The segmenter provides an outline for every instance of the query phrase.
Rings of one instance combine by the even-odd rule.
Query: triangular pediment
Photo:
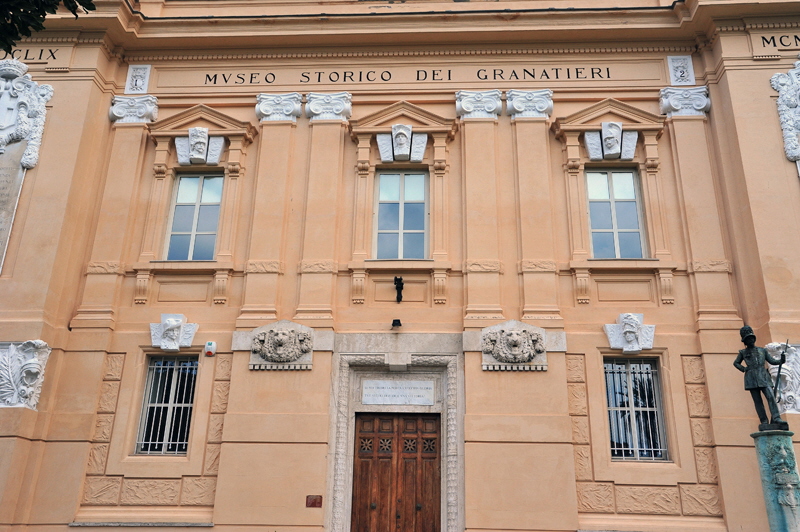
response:
[[[663,129],[664,116],[654,114],[615,99],[609,98],[592,105],[568,116],[557,118],[554,125],[556,130],[583,130],[599,128],[602,122],[621,122],[627,130]]]
[[[440,116],[418,106],[405,101],[400,101],[356,120],[350,120],[350,126],[353,131],[362,131],[384,129],[390,131],[392,125],[401,124],[412,126],[412,128],[427,131],[449,131],[454,128],[455,120]]]
[[[200,104],[180,112],[167,118],[154,122],[150,126],[150,130],[154,135],[184,132],[191,128],[198,127],[209,128],[209,135],[223,135],[227,136],[241,134],[251,137],[255,134],[255,129],[251,123],[238,120],[210,107]]]

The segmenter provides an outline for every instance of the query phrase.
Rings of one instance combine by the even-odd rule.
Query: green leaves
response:
[[[6,53],[10,53],[17,42],[24,36],[30,36],[33,31],[45,30],[44,21],[47,14],[55,14],[62,0],[3,0],[0,4],[0,46]],[[63,0],[63,5],[77,18],[79,9],[90,11],[96,9],[92,0]]]

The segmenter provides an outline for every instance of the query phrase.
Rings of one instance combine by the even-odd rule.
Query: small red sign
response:
[[[306,508],[322,508],[322,495],[308,495],[306,498]]]

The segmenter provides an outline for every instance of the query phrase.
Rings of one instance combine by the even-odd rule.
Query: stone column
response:
[[[279,277],[283,272],[283,252],[284,230],[286,220],[286,195],[292,169],[292,152],[297,117],[301,115],[301,94],[295,92],[286,94],[258,94],[255,112],[260,121],[259,167],[255,180],[253,207],[248,260],[245,269],[245,286],[242,309],[236,323],[238,328],[251,329],[278,319],[277,310]],[[269,228],[269,238],[264,237],[263,228]]]
[[[751,434],[755,441],[756,449],[768,519],[770,532],[794,532],[800,529],[800,483],[792,441],[793,431],[763,431]]]
[[[707,113],[711,106],[707,87],[674,88],[668,87],[661,90],[660,108],[662,113],[667,115],[668,130],[675,150],[676,174],[685,217],[690,269],[694,287],[697,328],[701,334],[701,342],[711,340],[709,333],[702,332],[718,329],[736,329],[742,325],[734,306],[730,278],[731,268],[723,242],[724,234],[720,223],[722,217],[714,184],[715,170],[711,161],[707,128]],[[702,351],[713,351],[708,344]]]
[[[86,273],[86,282],[81,303],[70,325],[74,328],[104,327],[114,329],[115,324],[114,308],[125,270],[122,260],[129,242],[119,236],[130,234],[126,229],[131,222],[132,210],[135,205],[131,198],[137,197],[137,187],[142,171],[142,155],[149,138],[147,124],[157,119],[157,100],[153,95],[131,96],[117,96],[113,97],[109,117],[114,122],[112,146],[94,242]]]
[[[338,270],[336,250],[338,202],[342,179],[342,163],[347,121],[352,112],[351,95],[345,92],[335,93],[311,93],[307,94],[306,115],[310,118],[311,134],[305,212],[305,228],[303,240],[302,260],[299,267],[300,279],[300,290],[298,306],[294,319],[311,324],[315,327],[332,327],[336,274]]]
[[[501,94],[499,90],[483,91],[457,91],[456,96],[456,112],[463,122],[461,138],[464,167],[465,223],[466,242],[465,253],[465,276],[466,300],[465,327],[483,327],[504,319],[500,299],[501,262],[499,258],[499,242],[498,227],[496,137],[498,115],[502,109]]]
[[[560,326],[563,321],[560,315],[557,302],[557,276],[552,218],[550,179],[549,141],[550,135],[547,121],[553,109],[552,90],[546,89],[532,91],[510,90],[506,93],[507,113],[511,115],[515,146],[514,146],[518,187],[519,214],[518,227],[521,250],[519,270],[523,278],[523,298],[522,319],[543,327]]]

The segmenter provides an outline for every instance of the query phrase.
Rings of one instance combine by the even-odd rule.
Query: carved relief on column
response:
[[[704,86],[700,87],[668,87],[660,90],[660,109],[662,114],[666,114],[669,119],[675,116],[704,116],[710,110],[711,104],[708,88]]]
[[[112,104],[109,111],[109,117],[112,122],[121,123],[147,123],[157,121],[158,109],[158,101],[156,97],[149,95],[144,95],[140,96],[114,96],[112,99]]]
[[[257,95],[257,103],[255,110],[257,118],[261,121],[272,121],[289,120],[296,123],[296,118],[302,116],[302,111],[301,107],[302,97],[301,93],[293,92],[294,93],[276,94],[272,94],[262,93]]]
[[[347,92],[340,92],[336,93],[311,93],[307,94],[306,115],[312,123],[315,120],[341,120],[345,121],[351,116],[352,112],[351,94]]]
[[[456,92],[456,115],[463,119],[476,118],[497,118],[502,109],[501,92],[496,90],[478,91],[470,91],[464,90]]]
[[[800,120],[798,120],[798,101],[800,101],[800,60],[794,63],[795,68],[790,70],[786,73],[778,73],[772,76],[770,80],[771,87],[779,93],[776,103],[783,136],[785,154],[788,160],[795,162],[800,161],[800,141],[798,137],[800,133]]]
[[[22,407],[36,410],[39,400],[44,378],[45,367],[51,352],[50,347],[43,340],[33,340],[17,344],[11,343],[5,348],[0,348],[0,407]]]
[[[549,118],[553,110],[552,90],[548,89],[542,89],[540,90],[510,90],[506,92],[507,112],[513,120],[518,117],[538,117]]]

